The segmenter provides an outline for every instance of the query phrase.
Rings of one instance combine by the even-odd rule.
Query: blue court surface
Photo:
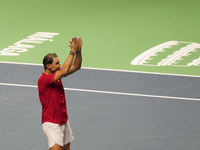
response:
[[[106,150],[116,149],[117,150],[123,149],[130,150],[134,149],[139,150],[198,150],[200,145],[199,108],[199,77],[179,76],[116,71],[102,70],[82,68],[80,71],[62,80],[66,91],[67,103],[70,123],[76,139],[71,144],[71,149]],[[0,111],[1,128],[0,129],[0,141],[1,149],[18,149],[22,150],[33,149],[48,149],[47,145],[47,141],[40,124],[41,118],[41,107],[38,96],[37,85],[37,80],[43,71],[43,67],[39,65],[27,65],[4,63],[0,63],[1,74],[0,83],[0,92],[1,96]]]

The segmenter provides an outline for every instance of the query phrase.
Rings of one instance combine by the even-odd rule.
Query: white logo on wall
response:
[[[42,44],[43,42],[48,40],[52,42],[53,40],[52,38],[60,33],[44,32],[37,32],[34,34],[29,36],[25,39],[23,39],[13,44],[13,45],[3,49],[3,50],[0,51],[0,56],[17,56],[21,53],[23,52],[27,52],[28,50],[28,49],[36,47],[35,46],[35,44]]]
[[[144,52],[132,60],[131,65],[142,65],[161,66],[200,66],[200,45],[199,43],[187,42],[173,41],[169,41],[164,43],[163,43],[152,48]]]

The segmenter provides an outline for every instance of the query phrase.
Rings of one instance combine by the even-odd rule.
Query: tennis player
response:
[[[75,72],[81,68],[82,58],[81,52],[82,46],[82,39],[80,38],[74,37],[70,43],[69,47],[71,48],[69,55],[64,63],[62,68],[59,59],[55,53],[50,53],[45,56],[43,60],[44,69],[45,69],[38,81],[39,96],[42,107],[42,127],[48,141],[48,145],[50,150],[70,150],[70,142],[74,140],[74,138],[68,119],[67,109],[64,89],[61,80],[61,78],[65,77]]]

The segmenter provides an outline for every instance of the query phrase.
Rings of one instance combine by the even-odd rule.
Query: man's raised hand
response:
[[[73,41],[69,41],[70,43],[69,47],[72,49],[70,50],[76,53],[80,48],[80,43],[79,39],[81,38],[77,39],[77,37],[73,37],[72,40]]]
[[[79,44],[79,48],[77,52],[81,52],[82,46],[82,41],[81,36],[78,40]]]

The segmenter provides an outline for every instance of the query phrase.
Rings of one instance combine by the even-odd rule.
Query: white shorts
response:
[[[68,120],[66,124],[61,124],[63,125],[47,122],[46,122],[42,124],[42,128],[44,132],[47,137],[48,143],[49,148],[53,147],[55,144],[56,142],[59,145],[64,146],[64,145],[69,143],[74,140],[74,137]]]

